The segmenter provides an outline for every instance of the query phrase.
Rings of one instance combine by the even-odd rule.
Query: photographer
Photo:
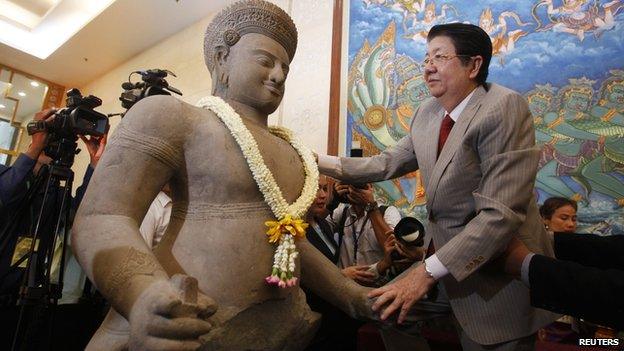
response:
[[[383,246],[394,227],[402,217],[394,205],[382,209],[374,199],[372,187],[370,184],[359,186],[335,183],[334,187],[335,197],[340,203],[329,219],[338,234],[338,239],[340,251],[338,264],[344,275],[354,280],[360,284],[370,286],[375,284],[376,272],[371,271],[370,265],[382,260],[384,256]]]
[[[36,219],[38,214],[35,210],[43,204],[43,190],[34,196],[29,208],[18,208],[43,166],[51,163],[52,159],[43,151],[47,145],[48,132],[43,131],[33,134],[29,150],[20,156],[12,167],[3,169],[0,174],[3,206],[0,212],[0,231],[3,235],[0,239],[2,243],[0,257],[0,305],[13,305],[26,261],[22,262],[17,269],[11,272],[10,267],[20,259],[24,250],[29,249]],[[97,164],[105,148],[106,142],[106,135],[99,138],[79,135],[85,144],[90,157],[90,163],[83,178],[82,185],[76,190],[76,194],[71,203],[71,212],[75,213]],[[45,213],[42,213],[41,227],[42,232],[36,246],[46,245],[47,236],[54,230],[54,213],[60,209],[60,191],[54,191],[45,199]],[[49,121],[54,118],[55,109],[48,109],[37,113],[34,118],[37,121],[42,120]],[[15,217],[20,221],[15,226],[14,230],[7,232],[7,228]],[[59,184],[52,184],[53,188]]]
[[[370,271],[377,274],[376,281],[376,285],[383,285],[393,279],[413,264],[422,260],[425,253],[423,246],[409,246],[396,239],[394,234],[389,235],[384,244],[384,258],[371,266]]]
[[[23,188],[23,185],[28,175],[35,166],[46,145],[48,133],[46,132],[33,134],[28,150],[20,155],[11,167],[0,165],[0,213],[4,212],[4,208],[11,202],[13,197],[18,194],[17,190]],[[33,118],[38,121],[41,120],[47,121],[52,119],[56,109],[52,108],[38,112]]]
[[[39,226],[39,234],[34,246],[37,257],[32,263],[38,267],[33,278],[38,282],[45,269],[45,250],[52,244],[58,218],[60,218],[60,228],[69,227],[71,223],[65,223],[61,209],[61,201],[63,194],[58,181],[51,183],[48,193],[44,200],[46,184],[38,189],[29,202],[27,196],[39,180],[44,180],[43,166],[51,164],[54,160],[45,153],[50,138],[47,131],[41,131],[32,135],[32,141],[27,152],[19,156],[13,166],[0,170],[2,208],[0,214],[0,312],[2,325],[9,325],[0,334],[0,345],[9,350],[15,332],[20,308],[16,304],[20,296],[19,292],[29,259],[26,255],[29,253],[37,225]],[[75,213],[81,201],[94,169],[103,153],[107,141],[106,134],[98,138],[91,136],[87,137],[78,135],[83,140],[90,157],[90,163],[83,178],[82,184],[76,191],[76,196],[71,199],[70,213]],[[33,120],[50,122],[54,119],[55,109],[47,109],[36,114]],[[42,325],[46,323],[46,318],[30,316],[37,310],[31,306],[27,306],[25,321],[32,320]],[[40,223],[36,223],[42,207]],[[49,267],[53,273],[57,267],[53,265]],[[55,254],[58,247],[53,248]]]

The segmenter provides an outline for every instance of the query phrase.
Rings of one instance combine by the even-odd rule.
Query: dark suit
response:
[[[600,235],[584,234],[555,233],[554,238],[554,245],[555,257],[560,260],[572,261],[582,265],[603,269],[615,269],[624,270],[624,235],[598,236]]]
[[[306,237],[309,242],[315,247],[327,258],[335,264],[337,264],[339,256],[339,251],[338,246],[335,241],[333,235],[331,227],[329,223],[323,219],[315,219],[322,233],[318,233],[312,226],[309,226],[306,231]],[[326,240],[334,249],[333,254],[327,245]],[[321,238],[321,234],[325,239]]]
[[[614,236],[604,237],[588,234],[557,234],[555,238],[555,253],[558,260],[539,255],[535,255],[531,260],[529,267],[529,275],[531,302],[533,306],[564,314],[570,315],[620,329],[624,329],[624,261],[624,236]]]

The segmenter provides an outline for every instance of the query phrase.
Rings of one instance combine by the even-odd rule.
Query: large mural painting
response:
[[[348,120],[347,150],[356,139],[367,155],[376,154],[406,135],[415,110],[422,101],[429,97],[420,63],[424,57],[428,30],[437,23],[466,22],[480,25],[490,35],[494,50],[488,81],[502,84],[523,94],[529,102],[534,118],[537,141],[542,148],[539,170],[534,191],[540,203],[550,196],[563,196],[579,201],[579,227],[581,231],[609,234],[624,234],[624,0],[546,0],[532,1],[498,0],[446,1],[414,0],[351,0],[349,28]],[[405,214],[424,219],[425,194],[419,172],[415,172],[400,179],[378,183],[375,187],[376,194],[386,203],[395,205]]]

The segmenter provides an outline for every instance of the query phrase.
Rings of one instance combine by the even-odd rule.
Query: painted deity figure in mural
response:
[[[417,22],[417,15],[425,9],[425,0],[396,0],[391,4],[386,4],[392,11],[400,13],[402,16],[402,26],[404,31],[407,32],[408,28],[407,24],[410,19],[412,22],[411,27],[415,26]]]
[[[611,70],[611,76],[602,83],[599,93],[599,102],[590,108],[590,120],[579,122],[581,128],[601,136],[601,148],[594,158],[587,161],[580,170],[582,177],[586,180],[589,191],[602,194],[613,200],[617,206],[624,207],[624,185],[622,181],[624,172],[624,70]]]
[[[578,200],[587,199],[592,192],[599,193],[613,200],[616,205],[624,207],[624,185],[612,172],[621,172],[624,149],[621,144],[624,131],[622,114],[613,109],[606,109],[591,105],[593,94],[592,81],[585,79],[570,79],[571,84],[561,89],[559,96],[562,103],[559,110],[546,113],[544,117],[545,128],[538,128],[536,135],[537,139],[545,144],[543,151],[543,160],[548,160],[539,171],[536,186],[552,195],[564,196]],[[560,177],[569,176],[585,190],[585,195],[576,192]],[[603,95],[610,97],[603,91],[614,88],[617,84],[617,79],[604,83],[602,89]],[[611,97],[617,99],[617,93]]]
[[[420,102],[429,96],[419,64],[406,55],[396,55],[394,45],[396,38],[396,25],[392,21],[386,28],[375,44],[371,46],[367,41],[356,55],[349,69],[348,82],[349,87],[348,100],[348,112],[353,121],[352,130],[354,139],[359,141],[366,155],[374,155],[394,144],[408,132],[412,117]],[[397,207],[405,214],[414,215],[414,207],[423,205],[425,201],[421,178],[419,172],[414,172],[402,178],[375,184],[376,192],[383,201]]]
[[[515,49],[515,43],[522,37],[528,34],[526,31],[519,29],[508,31],[507,21],[506,18],[510,18],[514,20],[518,26],[526,26],[531,23],[524,23],[514,11],[505,11],[500,14],[498,18],[498,23],[494,20],[491,8],[488,7],[483,10],[480,16],[479,26],[485,30],[492,40],[493,52],[493,56],[498,56],[501,64],[504,64],[504,57]]]
[[[447,10],[450,10],[454,12],[455,16],[458,16],[458,12],[452,5],[446,4],[442,4],[439,15],[437,12],[435,1],[430,1],[425,7],[424,16],[422,20],[414,23],[413,30],[411,33],[406,33],[404,37],[417,42],[425,43],[429,30],[435,25],[448,21],[447,14]]]
[[[541,0],[534,5],[532,9],[532,13],[538,24],[536,31],[552,30],[556,32],[561,32],[576,35],[580,41],[584,41],[585,33],[593,33],[597,39],[604,31],[613,29],[615,25],[615,16],[624,6],[622,0],[613,0],[601,5],[598,1],[592,2],[588,0],[563,0],[563,4],[559,7],[555,7],[552,0]],[[538,8],[545,5],[549,23],[545,25],[542,24],[538,16]]]
[[[571,84],[561,89],[556,97],[559,104],[556,109],[543,114],[543,125],[536,131],[536,138],[539,143],[544,144],[542,159],[545,163],[538,172],[536,188],[541,189],[552,196],[560,196],[570,198],[579,201],[584,200],[586,195],[575,191],[561,178],[565,176],[573,176],[581,163],[581,157],[591,157],[592,153],[596,151],[599,136],[579,128],[575,125],[578,120],[586,120],[590,117],[588,113],[593,93],[591,85],[594,82],[584,79],[580,80],[572,79]]]
[[[425,9],[425,0],[362,0],[366,8],[368,8],[372,5],[382,6],[389,9],[391,11],[398,13],[402,16],[402,26],[404,31],[408,32],[408,21],[412,21],[411,27],[415,26],[417,22],[417,15]]]
[[[534,119],[534,125],[536,133],[536,140],[543,143],[553,140],[553,136],[554,132],[550,131],[544,121],[544,114],[553,110],[553,106],[555,98],[555,93],[556,89],[550,84],[548,83],[544,85],[536,84],[534,88],[525,94],[525,97],[529,103],[529,107]],[[538,169],[542,168],[546,163],[552,159],[551,152],[542,152],[538,165]]]

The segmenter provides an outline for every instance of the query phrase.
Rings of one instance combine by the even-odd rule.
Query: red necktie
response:
[[[440,128],[438,143],[437,156],[439,156],[450,133],[452,129],[455,122],[453,120],[448,113],[447,113],[442,121]]]

